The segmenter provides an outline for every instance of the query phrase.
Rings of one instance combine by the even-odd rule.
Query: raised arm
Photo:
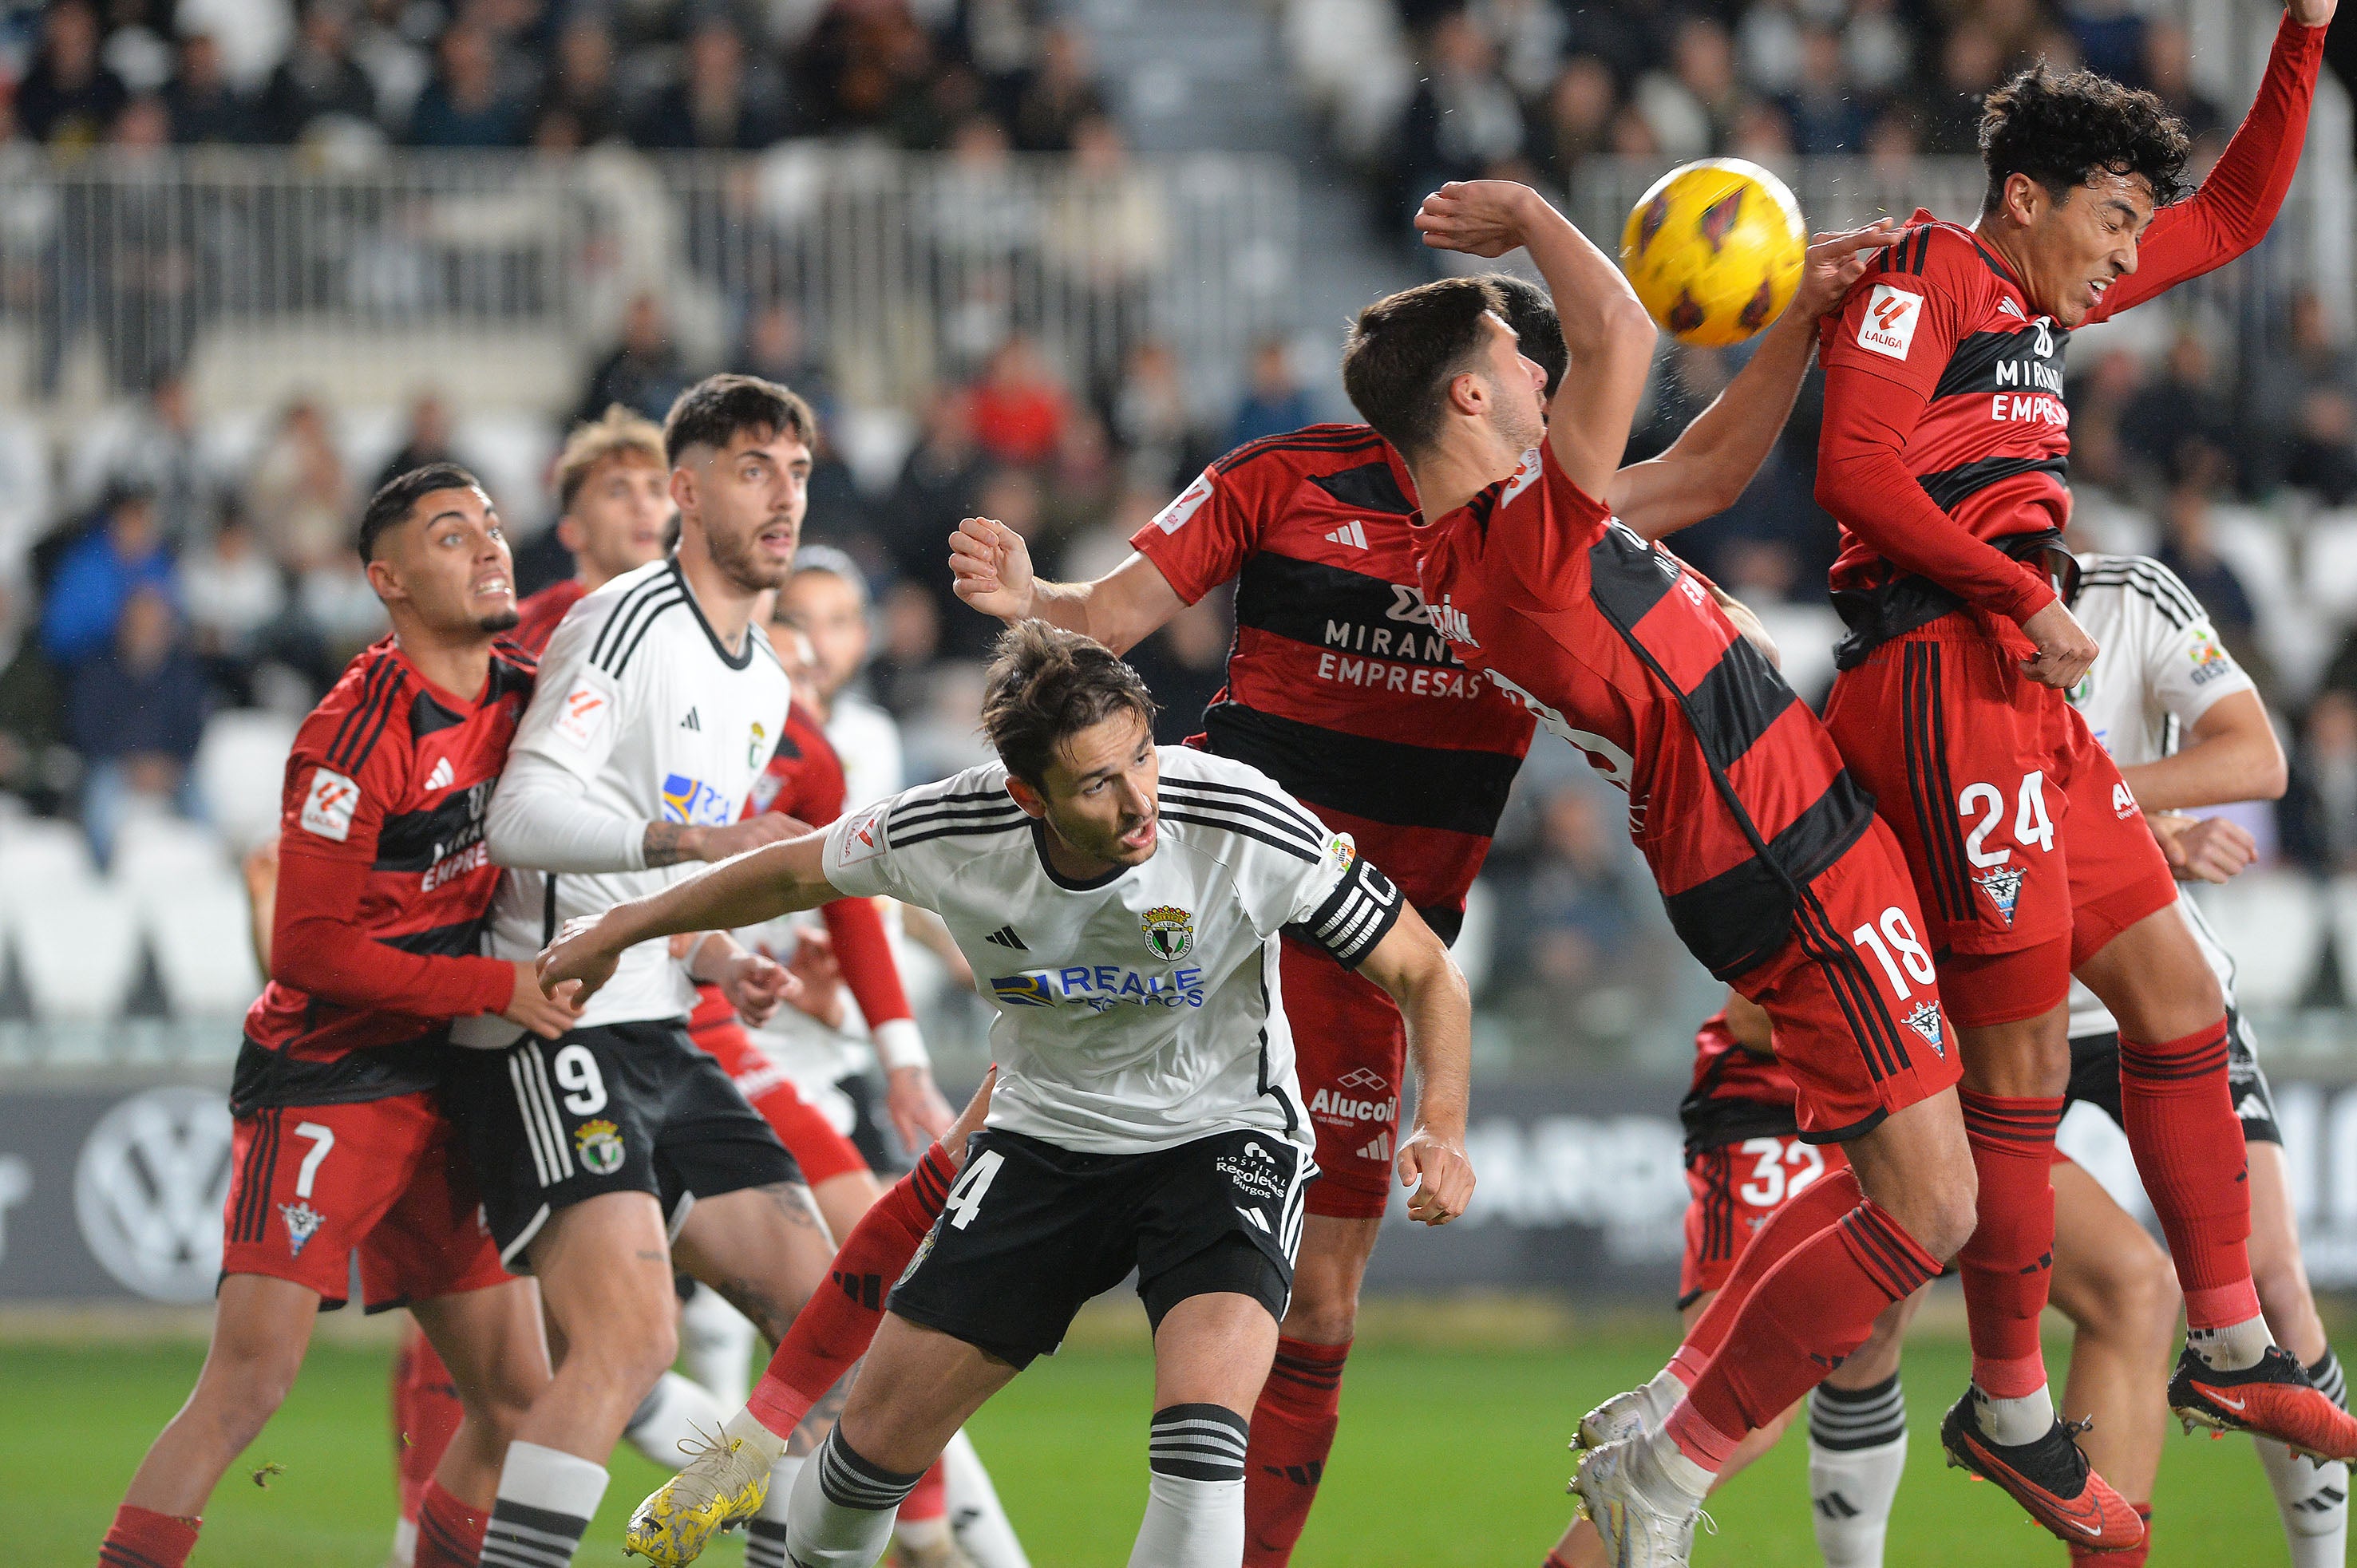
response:
[[[2174,755],[2122,769],[2123,777],[2146,811],[2165,811],[2280,798],[2287,787],[2287,761],[2262,701],[2255,692],[2244,691],[2220,698],[2190,726],[2191,740]]]
[[[1417,1096],[1413,1131],[1400,1143],[1395,1163],[1402,1183],[1410,1189],[1409,1218],[1434,1226],[1462,1214],[1473,1192],[1474,1174],[1464,1147],[1469,1099],[1470,1005],[1466,982],[1437,936],[1410,907],[1361,963],[1358,972],[1385,991],[1398,1005],[1406,1024],[1407,1052],[1416,1072]]]
[[[1509,181],[1451,182],[1426,199],[1415,220],[1427,245],[1494,259],[1517,247],[1526,249],[1551,292],[1569,359],[1548,423],[1548,440],[1565,477],[1591,497],[1601,498],[1618,469],[1651,367],[1657,330],[1618,266],[1534,189]]]
[[[1657,539],[1725,510],[1736,502],[1774,447],[1811,361],[1822,316],[1839,306],[1875,251],[1893,238],[1891,219],[1849,231],[1817,235],[1809,251],[1801,284],[1787,308],[1759,339],[1756,349],[1717,398],[1659,456],[1618,469],[1603,496],[1616,518],[1641,537]]]
[[[953,592],[970,607],[1011,625],[1028,618],[1041,618],[1060,628],[1085,634],[1122,655],[1161,627],[1185,605],[1156,564],[1135,553],[1099,580],[1075,584],[1047,583],[1034,577],[1026,542],[1017,532],[992,519],[967,518],[949,539]]]
[[[761,924],[791,912],[816,908],[845,895],[827,882],[823,870],[823,832],[811,832],[744,853],[648,897],[615,905],[600,915],[568,920],[559,939],[544,950],[537,962],[541,987],[553,997],[574,982],[573,1000],[584,1004],[610,978],[621,952],[639,942],[682,933],[726,930]]]

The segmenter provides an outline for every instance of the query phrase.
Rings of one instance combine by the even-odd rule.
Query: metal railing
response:
[[[942,157],[788,143],[758,156],[649,156],[603,150],[562,161],[514,155],[399,155],[355,170],[328,170],[288,152],[52,159],[30,154],[0,169],[0,326],[18,367],[0,400],[57,398],[74,354],[95,345],[104,395],[137,392],[195,368],[211,401],[262,401],[293,377],[340,378],[416,366],[499,378],[504,352],[573,371],[610,343],[630,296],[655,293],[687,345],[716,356],[748,308],[781,299],[796,306],[845,392],[866,401],[907,402],[941,376],[966,371],[1012,329],[1031,333],[1077,382],[1110,378],[1128,347],[1149,336],[1168,341],[1190,364],[1232,381],[1254,336],[1287,328],[1297,237],[1295,175],[1283,159],[1209,156],[1146,159],[1093,175],[1069,158],[1019,157],[976,168]],[[571,381],[528,401],[560,405],[574,391]]]

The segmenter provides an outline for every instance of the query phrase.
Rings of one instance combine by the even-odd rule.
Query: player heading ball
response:
[[[1156,1332],[1157,1402],[1150,1436],[1151,1494],[1133,1562],[1232,1566],[1243,1554],[1246,1420],[1270,1367],[1315,1167],[1276,973],[1280,932],[1292,931],[1381,985],[1401,1006],[1422,1091],[1415,1127],[1396,1156],[1411,1218],[1437,1226],[1463,1212],[1474,1183],[1464,1148],[1470,1011],[1464,983],[1438,940],[1385,876],[1253,767],[1151,739],[1152,698],[1135,672],[1098,642],[1033,620],[1003,634],[989,677],[983,724],[1001,760],[884,800],[823,831],[753,851],[659,893],[569,924],[541,961],[551,994],[594,994],[629,947],[667,933],[743,927],[845,896],[889,895],[940,913],[996,1008],[996,1090],[940,1222],[897,1288],[834,1434],[796,1482],[788,1519],[790,1555],[807,1568],[874,1563],[899,1502],[960,1423],[1036,1357],[1057,1348],[1080,1305],[1135,1272]],[[765,1475],[786,1437],[747,1410],[717,1447],[642,1504],[629,1541],[662,1563],[688,1562],[726,1519],[702,1498],[740,1498]]]

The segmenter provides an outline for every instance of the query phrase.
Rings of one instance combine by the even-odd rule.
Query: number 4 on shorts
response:
[[[944,1202],[944,1212],[950,1216],[953,1228],[963,1230],[968,1227],[978,1211],[982,1200],[1004,1161],[997,1150],[982,1152],[970,1162]]]

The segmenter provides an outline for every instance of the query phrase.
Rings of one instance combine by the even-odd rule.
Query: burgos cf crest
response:
[[[2013,865],[2001,865],[1975,874],[1973,880],[1989,898],[2007,927],[2012,926],[2018,895],[2024,874],[2022,868]]]
[[[582,1124],[576,1133],[576,1152],[584,1168],[593,1175],[601,1176],[613,1174],[622,1163],[624,1153],[619,1129],[613,1122],[600,1118]]]
[[[1154,956],[1166,961],[1175,961],[1186,956],[1191,950],[1194,939],[1191,912],[1177,907],[1164,906],[1146,910],[1142,917],[1142,929],[1146,946]]]
[[[1937,1055],[1944,1058],[1944,1041],[1939,1004],[1932,1001],[1926,1001],[1920,1004],[1906,1015],[1905,1023],[1929,1044]]]
[[[290,1257],[298,1256],[321,1226],[325,1217],[307,1201],[278,1205],[289,1234]]]

